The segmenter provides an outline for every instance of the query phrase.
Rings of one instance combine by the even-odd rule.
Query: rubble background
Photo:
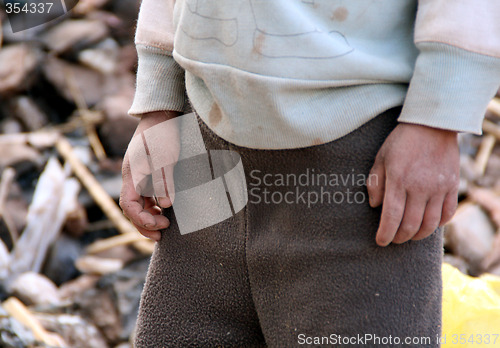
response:
[[[138,121],[127,114],[134,93],[136,58],[132,37],[140,0],[81,0],[69,14],[44,25],[14,34],[4,12],[0,7],[0,306],[0,347],[130,347],[141,292],[153,244],[137,234],[116,206],[121,184],[121,159]],[[500,95],[489,104],[483,136],[460,134],[461,162],[460,204],[456,215],[445,229],[445,260],[467,274],[477,276],[486,273],[500,274],[500,110]]]
[[[121,184],[121,160],[138,121],[126,114],[133,97],[135,82],[136,54],[132,39],[140,0],[81,0],[70,13],[46,24],[14,34],[0,4],[0,284],[0,347],[129,347],[145,276],[153,244],[137,234],[123,216],[117,205]]]

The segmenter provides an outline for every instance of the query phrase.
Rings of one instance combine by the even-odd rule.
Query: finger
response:
[[[122,184],[122,188],[120,196],[120,207],[122,208],[124,215],[128,217],[136,226],[150,230],[156,230],[168,227],[169,223],[167,218],[157,213],[156,209],[149,209],[157,206],[153,198],[145,198],[139,195],[135,189],[133,183],[130,173],[130,167],[128,162],[126,159],[123,166],[122,175],[123,179]]]
[[[382,163],[381,165],[377,159],[374,165],[371,170],[367,182],[367,187],[369,198],[369,203],[372,208],[374,208],[382,204],[384,198],[385,182],[385,167]]]
[[[120,200],[120,206],[123,210],[123,214],[135,224],[143,228],[149,228],[157,226],[158,222],[160,224],[159,228],[164,228],[165,221],[163,219],[154,217],[151,213],[144,210],[151,207],[151,198],[144,198],[138,195],[135,190],[131,186],[124,176]]]
[[[134,223],[139,225],[143,225],[144,223],[138,215],[144,210],[144,199],[136,193],[135,189],[127,181],[124,176],[119,203],[124,215],[130,219]],[[148,222],[153,223],[153,220]]]
[[[162,215],[162,211],[161,210],[158,206],[155,206],[148,209],[145,209],[145,212],[151,214],[155,220],[155,225],[150,225],[144,226],[146,229],[151,230],[158,230],[167,228],[170,224],[170,221],[166,217]]]
[[[399,244],[403,243],[409,240],[416,234],[417,234],[421,227],[427,203],[427,199],[423,198],[421,194],[417,193],[408,193],[407,195],[404,213],[403,218],[400,225],[398,230],[393,240],[394,243]]]
[[[158,204],[163,208],[167,208],[173,205],[169,197],[158,197]]]
[[[161,208],[157,206],[156,201],[152,198],[148,197],[143,199],[144,202],[142,211],[139,214],[139,221],[143,223],[139,223],[140,226],[148,230],[157,230],[167,228],[169,225],[169,220],[164,216],[162,214]]]
[[[173,202],[175,193],[174,184],[174,164],[173,164],[162,167],[160,171],[156,172],[154,176],[155,184],[154,182],[155,192],[158,200],[158,204],[163,208],[167,208],[171,206]]]
[[[152,231],[144,229],[139,226],[134,224],[135,228],[144,236],[155,241],[159,241],[161,238],[161,232],[159,231]]]
[[[134,187],[133,179],[130,170],[130,166],[127,155],[123,160],[122,175],[122,185],[120,195],[120,204],[122,199],[126,202],[131,201],[138,201],[141,196],[137,192]]]
[[[162,212],[161,208],[156,205],[153,206],[149,208],[145,209],[146,211],[153,215],[153,216],[162,214]]]
[[[406,195],[405,191],[400,186],[386,182],[385,186],[388,188],[385,191],[380,224],[376,237],[376,241],[379,246],[387,246],[393,239],[400,225],[403,215],[405,207]]]
[[[140,147],[144,150],[144,149],[141,137],[134,136],[125,155],[125,156],[122,168],[122,173],[123,181],[129,183],[131,188],[135,190],[138,195],[151,195],[151,189],[149,186],[149,179],[151,176],[151,168],[146,154],[137,150],[138,146],[137,142],[140,138]]]
[[[457,208],[458,202],[458,191],[454,190],[446,195],[444,201],[442,208],[442,212],[441,219],[439,223],[439,226],[443,226],[448,222],[449,222],[454,215]]]
[[[147,227],[136,223],[131,219],[132,223],[139,232],[146,237],[155,241],[159,241],[161,238],[161,234],[160,230],[168,227],[170,223],[168,219],[161,215],[161,209],[157,206],[152,203],[152,199],[146,198],[143,202],[143,206],[150,206],[145,209],[143,207],[143,213],[149,214],[154,217],[156,226],[152,226],[148,225]],[[141,215],[142,213],[138,214]]]
[[[418,241],[423,239],[431,235],[438,227],[441,219],[444,197],[440,196],[435,196],[430,199],[427,203],[423,219],[422,224],[419,231],[413,236],[412,240]]]
[[[169,165],[165,167],[164,168],[165,177],[167,194],[170,200],[170,205],[174,202],[175,198],[175,194],[174,175],[174,168],[175,164],[173,165]]]

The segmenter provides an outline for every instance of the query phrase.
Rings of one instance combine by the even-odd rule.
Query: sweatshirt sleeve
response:
[[[399,121],[458,131],[481,134],[483,119],[488,103],[495,94],[500,84],[500,0],[419,0],[415,31],[415,43],[420,52],[417,58],[414,72]]]
[[[135,41],[138,57],[138,65],[135,96],[129,114],[135,116],[154,111],[168,110],[173,111],[183,111],[186,100],[184,71],[172,57],[174,36],[173,15],[174,0],[142,0],[137,26]]]

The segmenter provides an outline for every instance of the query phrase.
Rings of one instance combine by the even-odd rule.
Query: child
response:
[[[158,242],[150,264],[137,323],[135,347],[223,346],[228,347],[290,347],[298,345],[439,346],[441,315],[441,279],[442,233],[440,228],[452,217],[457,203],[459,157],[456,132],[480,133],[485,106],[500,86],[500,2],[485,0],[386,0],[382,1],[306,0],[143,0],[135,39],[139,56],[136,97],[129,114],[142,117],[135,136],[144,136],[144,131],[194,108],[207,150],[233,150],[242,157],[249,197],[246,207],[221,223],[182,236],[170,209],[174,194],[154,200],[136,193],[128,160],[141,154],[131,143],[124,160],[121,208],[142,234]],[[163,148],[173,162],[178,158],[176,130],[154,139],[156,149]],[[166,171],[165,181],[173,181],[173,173]]]

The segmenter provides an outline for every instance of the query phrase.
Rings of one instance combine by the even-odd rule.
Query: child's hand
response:
[[[173,186],[173,165],[177,161],[179,154],[179,135],[177,127],[169,126],[161,137],[156,139],[148,139],[148,142],[154,141],[156,146],[162,149],[162,156],[168,156],[170,165],[164,168],[161,184],[167,193],[166,197],[146,197],[142,195],[140,189],[135,187],[134,182],[139,182],[152,172],[148,158],[144,156],[144,142],[139,138],[139,142],[130,142],[129,146],[123,160],[122,173],[123,183],[119,202],[125,216],[127,216],[141,234],[148,238],[158,241],[161,237],[160,230],[169,226],[169,220],[162,213],[161,208],[167,208],[171,206],[174,198]],[[141,119],[134,135],[134,137],[144,137],[145,130],[158,124],[178,116],[177,112],[166,112],[162,111],[145,114]],[[133,174],[131,170],[131,159],[134,161]]]
[[[368,191],[370,198],[370,204],[373,208],[382,204],[382,212],[380,224],[376,239],[378,245],[385,246],[391,243],[403,243],[409,240],[419,240],[425,238],[434,232],[437,227],[443,225],[450,220],[456,209],[459,178],[459,153],[456,132],[449,131],[418,125],[400,123],[388,137],[379,151],[370,174],[377,175],[378,179],[368,181]]]

